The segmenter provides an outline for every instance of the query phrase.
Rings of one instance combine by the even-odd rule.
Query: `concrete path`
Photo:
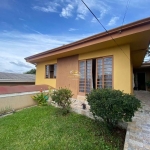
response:
[[[136,113],[134,117],[132,122],[128,124],[126,136],[124,148],[124,150],[150,150],[150,92],[144,91],[135,91],[135,93],[136,97],[142,101],[143,108],[137,112]]]

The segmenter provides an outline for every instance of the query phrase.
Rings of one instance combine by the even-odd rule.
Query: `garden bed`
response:
[[[44,107],[35,107],[27,109],[17,112],[13,115],[2,118],[0,118],[0,128],[1,134],[0,139],[1,143],[0,145],[0,149],[13,149],[11,150],[29,149],[44,150],[42,149],[61,150],[79,150],[77,149],[86,150],[123,150],[124,142],[126,131],[121,129],[116,128],[114,132],[110,133],[107,129],[102,123],[98,125],[95,121],[85,116],[80,115],[73,113],[71,113],[66,116],[61,115],[60,109],[52,106],[46,106]]]

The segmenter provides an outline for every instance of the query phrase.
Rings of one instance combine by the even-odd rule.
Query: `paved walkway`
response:
[[[132,120],[134,120],[130,123],[128,123],[127,131],[126,136],[124,148],[124,150],[150,150],[150,92],[144,91],[135,91],[135,93],[136,97],[142,101],[143,108],[137,112],[136,113]]]
[[[81,114],[91,118],[93,118],[93,116],[91,112],[90,111],[90,106],[89,106],[87,101],[83,100],[80,100],[72,99],[72,105],[71,103],[72,111],[73,111],[79,114]],[[86,109],[83,109],[82,103],[83,105],[83,103],[86,104]]]

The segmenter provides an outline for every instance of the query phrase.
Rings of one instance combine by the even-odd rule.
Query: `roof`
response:
[[[31,74],[22,74],[12,73],[8,73],[0,72],[0,82],[35,82],[35,75]]]
[[[148,62],[143,63],[141,67],[150,67],[150,61]]]
[[[146,49],[149,41],[149,39],[150,33],[149,35],[150,29],[150,17],[149,17],[132,23],[109,30],[109,35],[107,32],[103,32],[75,42],[59,47],[40,53],[25,58],[26,61],[32,63],[36,63],[52,59],[58,59],[56,58],[66,57],[72,55],[89,52],[89,51],[96,50],[96,48],[103,49],[108,48],[108,46],[112,47],[117,45],[112,41],[111,37],[117,41],[118,45],[129,44],[130,44],[131,49],[135,50],[133,51],[139,50],[138,48],[140,47],[140,49]],[[145,40],[145,44],[143,41],[143,46],[140,42],[138,42],[142,40],[140,39],[143,35],[144,36],[143,40]],[[94,48],[91,46],[95,45],[95,47]],[[138,45],[139,43],[140,45],[139,47]],[[109,41],[109,45],[108,43]],[[136,46],[135,44],[136,42]]]
[[[19,93],[30,92],[41,91],[41,88],[43,91],[48,90],[48,88],[51,86],[47,85],[20,85],[22,86],[18,85],[20,86],[0,86],[0,95],[3,94],[10,94]]]

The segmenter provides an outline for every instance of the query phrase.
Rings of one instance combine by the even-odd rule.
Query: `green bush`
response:
[[[71,99],[73,95],[71,90],[70,90],[66,88],[59,88],[58,90],[54,90],[52,94],[51,95],[52,101],[56,102],[58,105],[59,106],[62,108],[63,112],[63,114],[65,114],[69,113],[70,109]]]
[[[36,94],[37,95],[32,96],[32,99],[36,101],[38,104],[38,105],[43,106],[49,105],[48,104],[47,102],[49,98],[49,93],[46,93],[41,90],[40,93]]]
[[[150,88],[150,81],[147,81],[146,84],[147,87]]]
[[[92,90],[87,96],[87,100],[90,106],[90,110],[93,114],[93,115],[97,120],[100,116],[108,126],[112,128],[118,124],[118,122],[124,122],[122,121],[128,122],[132,121],[132,117],[134,116],[135,111],[136,111],[141,107],[141,103],[135,96],[123,93],[123,92],[118,90],[104,89],[95,89],[97,90]]]

